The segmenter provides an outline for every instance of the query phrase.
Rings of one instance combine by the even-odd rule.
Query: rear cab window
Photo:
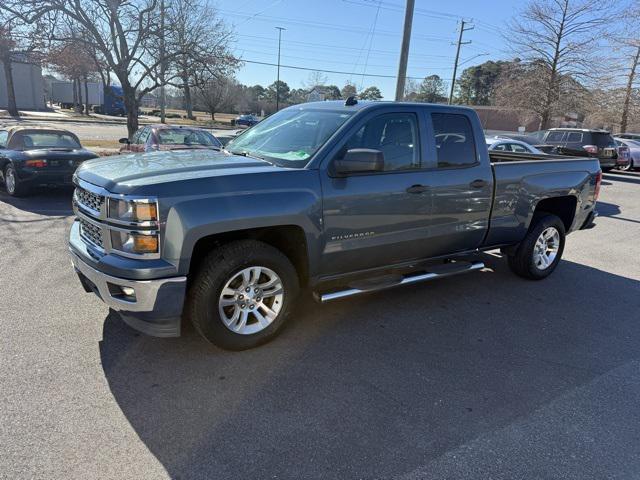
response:
[[[453,168],[468,167],[478,163],[473,129],[467,116],[461,114],[439,113],[432,113],[431,116],[435,137],[437,157],[437,166],[439,169],[446,168]]]
[[[593,145],[595,145],[599,148],[607,148],[616,146],[615,142],[613,138],[609,133],[601,132],[595,132],[591,134],[592,138]]]

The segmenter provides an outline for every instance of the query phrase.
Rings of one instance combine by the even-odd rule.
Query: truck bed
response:
[[[522,161],[539,161],[562,160],[583,160],[589,157],[572,157],[564,155],[554,155],[542,154],[522,153],[495,151],[489,151],[489,156],[491,163],[521,162]]]
[[[541,155],[499,152],[489,152],[494,179],[494,199],[490,223],[491,227],[486,240],[486,244],[520,241],[526,232],[535,206],[547,197],[575,197],[576,211],[574,224],[566,227],[569,231],[582,225],[595,202],[595,175],[600,169],[597,159],[585,157],[569,157],[557,155]]]

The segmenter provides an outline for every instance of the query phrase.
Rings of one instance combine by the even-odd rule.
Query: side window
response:
[[[140,129],[134,133],[131,143],[133,144],[137,144],[139,142],[139,138],[142,131],[142,129]]]
[[[477,163],[477,158],[472,126],[468,119],[465,115],[442,113],[432,113],[431,116],[435,135],[437,154],[437,162],[438,168],[467,167]]]
[[[578,143],[582,142],[583,138],[583,133],[581,132],[569,132],[567,138],[566,142],[574,142]]]
[[[508,150],[505,144],[499,144],[492,148],[492,150],[499,151],[506,151]]]
[[[565,132],[557,131],[550,131],[545,141],[548,142],[552,142],[557,143],[561,142],[565,134]]]
[[[8,133],[9,132],[0,130],[0,148],[6,148],[8,139]]]
[[[420,168],[420,152],[418,140],[418,132],[416,115],[409,113],[381,115],[370,120],[357,131],[346,143],[341,152],[342,156],[348,149],[359,148],[365,148],[379,150],[384,154],[384,171],[394,171]]]
[[[142,131],[140,135],[137,143],[141,144],[145,144],[151,132],[151,130],[149,127],[145,127]]]
[[[528,151],[526,148],[521,145],[517,144],[510,144],[511,150],[512,152],[521,153],[527,153]]]

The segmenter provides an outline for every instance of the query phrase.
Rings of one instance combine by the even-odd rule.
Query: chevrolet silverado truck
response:
[[[222,151],[171,151],[119,156],[85,162],[75,173],[74,211],[77,217],[70,231],[69,247],[73,265],[86,291],[95,293],[133,328],[153,336],[179,336],[183,320],[189,319],[207,340],[226,349],[239,350],[254,347],[276,336],[292,314],[295,300],[303,289],[322,302],[482,269],[479,252],[501,248],[514,272],[523,277],[540,280],[554,271],[562,255],[567,233],[592,226],[601,179],[598,158],[573,158],[488,151],[479,119],[473,110],[460,107],[410,103],[360,102],[350,97],[346,102],[309,103],[286,108],[241,134]]]

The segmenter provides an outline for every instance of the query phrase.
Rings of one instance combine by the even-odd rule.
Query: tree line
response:
[[[160,87],[181,100],[189,118],[195,108],[215,114],[224,111],[273,113],[277,94],[282,106],[304,102],[314,90],[326,99],[343,99],[355,94],[362,99],[378,100],[383,96],[375,84],[359,91],[351,83],[340,87],[328,83],[321,72],[312,72],[304,88],[290,88],[284,80],[266,85],[243,85],[235,79],[242,62],[232,54],[233,31],[221,18],[210,0],[1,0],[0,5],[0,55],[8,88],[10,114],[17,115],[11,75],[11,61],[25,56],[36,59],[75,83],[78,97],[82,98],[81,85],[88,80],[99,80],[108,86],[113,78],[121,85],[127,113],[127,125],[130,136],[138,127],[137,113],[143,97],[157,94]],[[640,128],[640,92],[636,85],[640,50],[640,34],[637,28],[640,12],[636,0],[532,0],[514,13],[512,20],[495,35],[502,34],[511,51],[511,60],[493,60],[467,68],[455,81],[455,104],[489,105],[521,112],[536,119],[540,128],[547,128],[566,113],[575,113],[588,124],[626,131],[629,127]],[[405,93],[405,100],[446,103],[446,82],[437,75],[427,75],[420,81],[408,81]]]

